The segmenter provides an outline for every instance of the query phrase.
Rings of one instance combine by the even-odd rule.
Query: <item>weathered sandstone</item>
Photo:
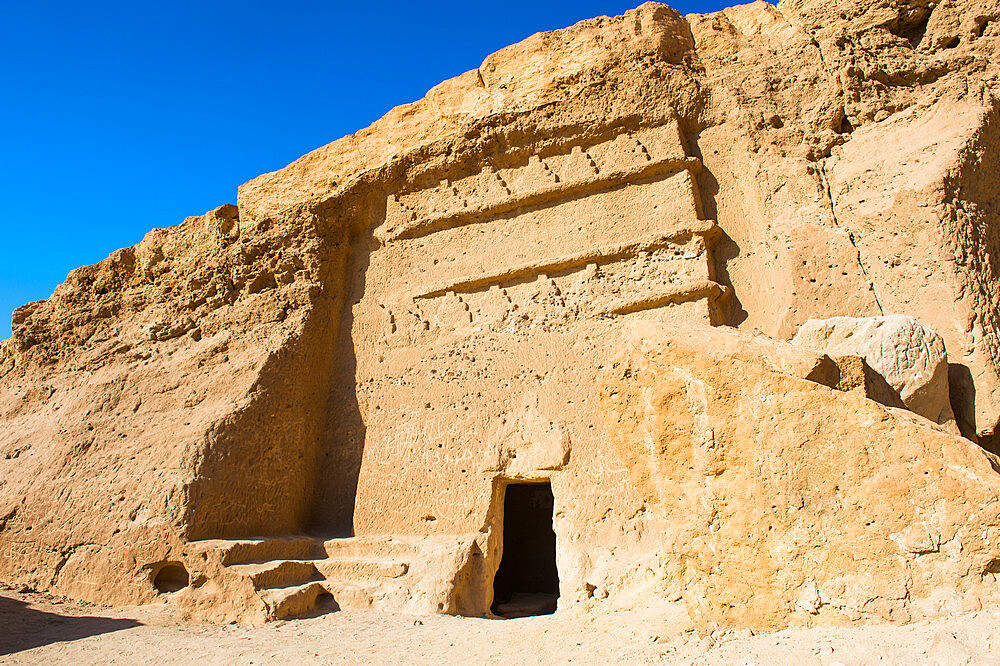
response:
[[[797,332],[791,342],[836,356],[851,355],[863,357],[870,367],[879,373],[898,394],[908,409],[929,419],[935,423],[948,423],[954,420],[949,394],[947,353],[941,337],[915,319],[899,315],[884,317],[862,318],[836,317],[824,320],[808,320]]]
[[[506,552],[532,558],[551,545],[551,579],[536,583],[562,607],[635,605],[662,594],[704,599],[698,618],[749,626],[930,616],[952,603],[989,603],[996,478],[986,454],[1000,420],[998,234],[1000,4],[992,1],[781,0],[686,17],[658,3],[529,37],[371,125],[239,187],[237,202],[148,235],[140,244],[73,272],[49,299],[16,310],[12,338],[0,343],[0,581],[92,601],[123,603],[166,601],[201,618],[255,622],[340,606],[488,615],[498,608]],[[601,380],[622,348],[622,329],[641,319],[696,331],[727,324],[742,334],[710,336],[720,349],[683,352],[691,371],[726,395],[705,394],[705,422],[718,429],[720,473],[636,449],[638,432],[677,420],[677,445],[694,440],[675,368],[656,381],[657,359],[633,358],[647,388],[676,409],[637,414],[633,400],[601,403]],[[882,316],[891,312],[916,318],[943,338],[959,440],[910,412],[862,355],[829,355],[785,344],[808,319]],[[734,520],[717,536],[701,512],[674,526],[663,516],[703,500]],[[544,538],[504,541],[537,514],[554,519]],[[934,550],[908,551],[909,528],[928,529]],[[704,544],[718,538],[720,572],[707,574]],[[615,368],[621,400],[639,389]],[[794,489],[807,505],[766,504],[765,495],[791,499]],[[856,591],[875,581],[875,598]]]
[[[783,369],[782,357],[795,348],[748,352],[739,334],[731,329],[633,323],[624,350],[607,372],[601,398],[607,430],[630,471],[631,479],[662,523],[661,557],[663,593],[683,597],[693,618],[706,627],[737,625],[759,630],[796,624],[843,623],[859,620],[907,621],[996,602],[1000,594],[994,578],[1000,565],[999,458],[904,411],[885,407],[857,395],[838,392]]]

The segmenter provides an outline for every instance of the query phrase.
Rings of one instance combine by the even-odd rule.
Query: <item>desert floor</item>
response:
[[[908,625],[790,630],[754,636],[745,631],[701,637],[690,630],[683,608],[676,604],[642,611],[596,612],[563,611],[552,616],[507,620],[493,620],[444,616],[419,617],[373,612],[339,612],[308,619],[274,623],[256,628],[185,623],[166,606],[109,608],[0,589],[0,663],[20,664],[145,663],[308,664],[389,663],[393,664],[574,663],[795,664],[1000,664],[1000,610],[961,614],[945,619]]]

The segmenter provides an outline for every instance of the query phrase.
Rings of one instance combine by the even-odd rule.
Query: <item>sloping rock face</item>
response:
[[[957,416],[962,431],[971,436],[991,434],[997,422],[996,291],[996,182],[988,176],[998,158],[996,71],[993,65],[998,8],[996,2],[815,2],[781,1],[776,8],[757,3],[689,19],[700,63],[712,90],[708,124],[696,134],[696,147],[706,166],[700,182],[711,214],[733,242],[718,252],[735,290],[729,322],[788,340],[808,318],[905,314],[916,318],[945,338],[954,382],[964,385],[965,409]]]
[[[705,628],[736,625],[761,631],[796,624],[883,620],[907,621],[959,609],[976,609],[999,598],[994,576],[1000,563],[1000,508],[997,504],[1000,459],[983,453],[976,445],[902,411],[808,381],[782,361],[795,347],[765,349],[730,329],[639,323],[632,325],[623,351],[606,375],[600,397],[608,431],[629,468],[632,480],[663,522],[662,564],[665,593],[683,597],[693,618]]]
[[[326,383],[321,370],[330,363],[331,316],[338,303],[323,288],[344,271],[336,249],[314,228],[316,217],[304,214],[279,225],[250,227],[238,220],[235,206],[226,206],[171,229],[153,231],[136,247],[119,251],[100,264],[75,270],[48,301],[26,305],[14,313],[15,337],[5,343],[0,439],[0,539],[3,543],[2,576],[6,581],[92,600],[145,601],[155,597],[148,574],[186,539],[208,536],[296,532],[310,510],[307,499],[319,436],[325,421]]]
[[[526,39],[360,131],[241,186],[237,203],[149,234],[142,243],[71,274],[50,299],[15,311],[12,336],[0,348],[0,581],[102,602],[170,601],[210,620],[267,619],[308,611],[332,593],[339,605],[488,615],[501,556],[504,494],[509,483],[548,483],[553,491],[561,605],[631,599],[663,580],[661,523],[650,510],[654,495],[634,475],[634,459],[599,413],[599,379],[620,347],[620,326],[636,319],[737,327],[787,341],[808,318],[909,315],[941,334],[948,354],[950,389],[962,433],[988,446],[1000,416],[997,271],[999,6],[993,2],[833,2],[782,0],[687,17],[657,3]],[[831,358],[798,350],[829,389],[829,413],[848,436],[897,403],[861,357]],[[889,464],[927,430],[892,412],[883,430],[895,448],[876,453]],[[963,466],[987,473],[975,451],[931,429]],[[773,615],[740,619],[755,626],[787,620],[780,581]],[[914,511],[928,511],[940,494],[911,488]],[[779,392],[799,386],[779,367],[764,385]],[[970,590],[982,572],[976,559],[957,587]],[[847,620],[878,615],[838,600]],[[955,481],[954,491],[986,500],[984,491]],[[849,489],[824,484],[830,503]]]
[[[879,373],[898,394],[908,409],[927,418],[935,423],[948,423],[954,420],[949,396],[947,355],[943,339],[933,331],[911,317],[896,315],[887,317],[865,318],[837,317],[825,320],[809,320],[799,330],[791,342],[837,356],[852,355],[863,357],[870,367]]]

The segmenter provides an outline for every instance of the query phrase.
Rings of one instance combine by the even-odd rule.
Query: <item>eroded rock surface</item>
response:
[[[631,479],[664,524],[661,556],[663,593],[683,596],[693,618],[707,628],[733,625],[763,630],[797,624],[882,620],[907,621],[959,609],[977,609],[998,599],[994,575],[1000,561],[1000,507],[997,503],[1000,459],[985,454],[976,444],[855,394],[836,391],[783,369],[774,359],[797,353],[791,344],[766,356],[746,352],[755,345],[731,329],[640,323],[631,326],[623,352],[606,373],[601,400],[607,430],[629,468]]]
[[[933,331],[912,317],[897,315],[885,317],[863,318],[838,317],[822,320],[808,320],[799,330],[791,342],[836,356],[852,355],[864,358],[868,365],[880,374],[897,393],[908,409],[929,419],[935,423],[948,423],[954,420],[949,394],[947,354],[943,339]]]

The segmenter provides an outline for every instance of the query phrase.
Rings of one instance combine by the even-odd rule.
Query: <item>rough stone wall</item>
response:
[[[332,414],[324,481],[315,511],[315,528],[343,534],[483,534],[483,578],[489,579],[498,562],[496,484],[511,479],[551,479],[555,496],[565,597],[578,598],[615,585],[628,574],[612,561],[644,537],[644,509],[601,431],[595,395],[599,375],[616,342],[621,321],[638,316],[711,323],[721,288],[714,281],[710,252],[715,223],[700,219],[700,199],[692,175],[701,165],[687,156],[676,121],[657,127],[623,130],[571,147],[572,136],[539,155],[524,151],[492,156],[479,172],[388,196],[383,221],[376,220],[376,244],[362,242],[345,325],[351,326],[342,384],[355,390]],[[479,598],[477,613],[489,608],[489,598]]]
[[[694,151],[707,166],[701,177],[708,215],[717,218],[726,235],[717,254],[737,294],[728,322],[788,339],[807,318],[908,313],[929,325],[945,338],[962,407],[959,422],[967,436],[989,436],[998,420],[994,282],[992,278],[996,240],[996,192],[988,168],[995,155],[996,71],[991,62],[1000,7],[996,2],[903,3],[899,2],[815,3],[784,0],[775,7],[759,2],[708,15],[689,17],[699,63],[713,90]]]
[[[683,597],[692,618],[705,630],[731,625],[766,631],[786,626],[874,621],[906,622],[959,610],[976,610],[999,600],[995,576],[1000,562],[999,458],[907,411],[885,407],[858,394],[846,394],[804,379],[781,367],[786,357],[802,353],[788,345],[763,345],[726,328],[675,327],[643,322],[629,330],[620,355],[607,371],[600,399],[609,433],[652,513],[662,520],[663,595]]]
[[[50,299],[18,309],[0,396],[4,425],[0,432],[0,539],[5,555],[0,561],[2,580],[98,601],[138,601],[153,597],[144,565],[166,558],[181,539],[240,534],[278,534],[303,530],[308,515],[317,444],[325,419],[326,379],[320,371],[330,338],[329,313],[340,306],[332,273],[339,261],[337,249],[314,233],[315,218],[303,214],[284,223],[246,227],[231,205],[171,229],[152,231],[139,246],[119,251],[98,265],[75,270]]]

